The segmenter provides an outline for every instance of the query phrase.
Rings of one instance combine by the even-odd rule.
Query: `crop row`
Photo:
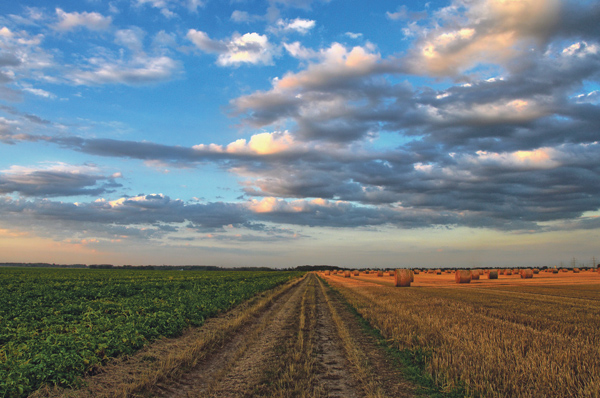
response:
[[[201,325],[206,319],[232,307],[260,292],[274,287],[298,275],[293,272],[224,272],[102,270],[27,269],[0,269],[0,397],[14,397],[25,396],[45,383],[71,387],[79,385],[81,376],[107,361],[111,357],[132,353],[157,338],[178,336],[186,327]]]

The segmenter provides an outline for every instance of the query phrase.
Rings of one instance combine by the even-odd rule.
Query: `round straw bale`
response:
[[[488,279],[498,279],[498,270],[490,270],[488,274]]]
[[[330,275],[330,271],[328,269],[326,272],[325,270],[325,275]]]
[[[573,273],[580,273],[580,269],[578,268],[574,268],[573,271]]]
[[[536,268],[537,269],[533,269],[533,273],[535,274],[539,274],[540,270]]]
[[[470,283],[471,279],[471,271],[469,270],[457,270],[455,273],[455,282],[458,283]]]
[[[501,269],[502,270],[497,271],[499,272],[499,275],[504,275],[505,271]]]
[[[377,277],[382,277],[383,275],[383,271],[377,271]]]
[[[435,271],[436,275],[441,275],[442,273],[441,269],[438,269]]]
[[[508,269],[505,269],[504,273],[506,274],[504,275],[512,275],[512,270]]]
[[[394,276],[395,274],[395,272],[393,271],[389,271],[388,274],[390,276]]]
[[[353,273],[354,276],[359,276],[359,271],[358,270],[354,270]]]
[[[414,272],[412,273],[416,274],[420,274],[420,270],[418,269],[416,269],[412,271]]]
[[[365,274],[369,274],[369,270],[365,270],[364,272]]]
[[[413,272],[411,270],[407,269],[396,269],[394,274],[395,276],[394,281],[394,285],[397,287],[410,287],[410,285],[412,281],[413,276]]]
[[[351,272],[349,271],[344,271],[344,277],[346,278],[350,278],[351,276]]]
[[[520,274],[522,279],[529,278],[533,278],[533,273],[532,269],[522,269]]]
[[[471,273],[471,279],[474,280],[479,280],[480,278],[480,271],[478,270],[472,270]]]

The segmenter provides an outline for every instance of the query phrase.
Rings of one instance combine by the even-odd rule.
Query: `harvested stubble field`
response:
[[[455,284],[453,274],[417,274],[411,288],[392,287],[393,276],[379,277],[363,273],[348,280],[335,275],[322,277],[336,290],[374,327],[399,350],[407,352],[422,363],[422,367],[442,389],[449,390],[460,386],[468,396],[502,397],[600,397],[600,275],[596,272],[562,273],[541,273],[532,279],[521,279],[519,275],[500,275],[498,280],[489,280],[485,276],[468,284]]]

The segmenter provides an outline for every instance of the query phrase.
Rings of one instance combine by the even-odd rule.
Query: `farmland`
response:
[[[594,272],[540,273],[527,280],[515,274],[457,284],[452,273],[419,273],[409,287],[394,287],[394,276],[360,272],[330,274],[278,272],[174,272],[107,270],[33,270],[3,269],[2,368],[9,382],[0,396],[23,396],[40,387],[32,397],[296,397],[546,397],[600,397],[600,274]]]
[[[204,272],[100,270],[21,269],[2,268],[0,272],[0,397],[25,396],[44,384],[77,387],[81,376],[104,364],[109,358],[132,353],[158,338],[179,336],[186,327],[202,325],[206,319],[224,311],[263,291],[274,287],[300,275],[292,272]]]
[[[350,279],[335,275],[323,277],[375,328],[396,348],[423,362],[423,369],[441,389],[463,388],[468,396],[505,397],[600,397],[600,274],[590,271],[579,274],[541,274],[533,279],[522,280],[518,275],[502,276],[497,280],[484,279],[465,285],[455,285],[453,275],[420,274],[415,276],[415,282],[411,288],[392,288],[392,277],[378,277],[364,274]]]

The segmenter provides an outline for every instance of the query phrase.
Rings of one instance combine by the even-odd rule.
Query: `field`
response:
[[[392,288],[392,276],[379,277],[370,273],[347,279],[337,275],[323,277],[374,327],[399,350],[407,352],[420,361],[424,370],[442,390],[464,389],[467,395],[493,397],[600,397],[600,274],[590,271],[578,273],[540,274],[531,279],[521,279],[519,275],[501,276],[498,280],[481,279],[467,284],[455,284],[453,274],[417,274],[411,288]]]
[[[362,272],[350,277],[325,273],[257,272],[226,272],[22,269],[0,269],[2,289],[0,295],[0,360],[0,397],[18,397],[30,394],[34,397],[415,397],[600,397],[600,273],[586,272],[537,273],[532,279],[522,279],[517,275],[500,275],[498,280],[482,279],[456,285],[453,274],[419,273],[409,288],[393,287],[393,276]]]
[[[157,338],[179,336],[186,327],[202,325],[206,319],[224,311],[265,290],[270,289],[300,274],[289,272],[203,272],[112,270],[87,270],[0,268],[0,397],[25,396],[45,384],[64,386],[77,386],[80,377],[106,362],[109,358],[132,353]]]

